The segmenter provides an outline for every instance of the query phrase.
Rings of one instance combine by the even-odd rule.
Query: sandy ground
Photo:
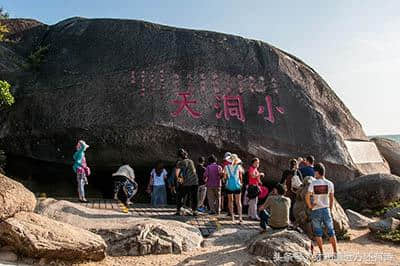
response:
[[[104,265],[243,265],[252,259],[252,256],[246,252],[246,246],[239,236],[238,241],[224,241],[221,243],[216,243],[212,246],[201,248],[195,251],[176,255],[157,255],[133,257],[108,257],[102,262],[80,264],[85,266]],[[351,237],[351,241],[340,241],[338,246],[339,254],[344,255],[344,258],[335,261],[331,260],[325,260],[314,265],[393,265],[400,266],[400,245],[396,245],[375,241],[368,236],[369,229],[364,230],[350,230]],[[324,249],[326,254],[331,252],[331,246],[326,242]],[[383,261],[383,254],[388,261]],[[373,256],[377,256],[374,261]]]

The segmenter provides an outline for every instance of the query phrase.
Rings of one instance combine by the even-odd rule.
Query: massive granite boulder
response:
[[[396,142],[396,141],[384,138],[373,138],[372,141],[375,142],[377,147],[382,155],[387,161],[390,167],[391,171],[391,173],[400,176],[400,143]]]
[[[176,160],[177,147],[186,148],[192,157],[214,153],[220,156],[226,151],[238,153],[245,161],[255,156],[261,158],[262,166],[270,178],[277,179],[291,157],[312,154],[320,161],[325,162],[334,181],[341,183],[353,179],[363,173],[388,172],[388,167],[379,156],[360,159],[348,150],[356,144],[357,152],[363,154],[363,146],[371,146],[359,123],[319,74],[299,59],[269,44],[236,36],[212,32],[182,29],[133,20],[72,18],[51,26],[39,25],[25,31],[18,43],[6,45],[17,57],[26,59],[28,55],[42,47],[49,49],[37,71],[12,68],[0,72],[0,79],[10,80],[17,101],[8,112],[0,114],[0,141],[10,153],[52,162],[70,163],[75,143],[83,138],[92,146],[86,156],[94,168],[113,168],[123,161],[131,161],[136,167],[152,165],[158,159],[172,163]],[[6,61],[14,61],[10,55]]]
[[[385,207],[390,205],[390,203],[400,200],[400,177],[389,174],[372,174],[370,175],[363,176],[353,181],[349,182],[343,186],[336,193],[340,202],[345,206],[351,207],[357,210],[361,210],[364,208],[372,209]]]
[[[0,221],[12,217],[17,213],[23,211],[29,212],[34,210],[36,205],[36,199],[33,193],[27,189],[20,183],[13,180],[1,174],[0,175]]]

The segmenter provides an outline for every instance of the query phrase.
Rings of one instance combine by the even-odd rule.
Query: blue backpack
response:
[[[225,188],[230,191],[236,191],[241,189],[241,185],[237,170],[239,166],[240,165],[236,165],[233,170],[233,174],[229,166],[226,167],[228,172],[228,178],[226,183]]]

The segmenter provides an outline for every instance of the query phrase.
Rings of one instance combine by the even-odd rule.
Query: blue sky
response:
[[[396,78],[400,76],[400,1],[394,0],[377,1],[373,0],[339,0],[331,1],[309,0],[291,0],[271,1],[267,0],[247,1],[230,0],[176,1],[144,1],[67,0],[43,0],[37,1],[15,0],[0,1],[1,5],[14,17],[25,17],[34,18],[48,24],[53,24],[63,19],[74,16],[139,19],[174,26],[196,29],[204,29],[228,33],[265,41],[299,57],[321,74],[362,124],[367,134],[400,134],[400,126],[398,118],[400,114],[400,101],[399,82]]]

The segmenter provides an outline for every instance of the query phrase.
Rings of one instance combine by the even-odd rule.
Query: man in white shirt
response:
[[[312,209],[311,217],[314,234],[319,248],[322,256],[323,256],[322,236],[323,234],[322,224],[324,224],[328,232],[329,240],[331,244],[335,255],[337,254],[337,245],[331,212],[333,207],[334,199],[334,186],[332,182],[328,180],[324,177],[325,173],[325,166],[321,163],[319,163],[314,166],[315,176],[316,179],[309,185],[307,194],[306,195],[306,203],[309,209]]]

